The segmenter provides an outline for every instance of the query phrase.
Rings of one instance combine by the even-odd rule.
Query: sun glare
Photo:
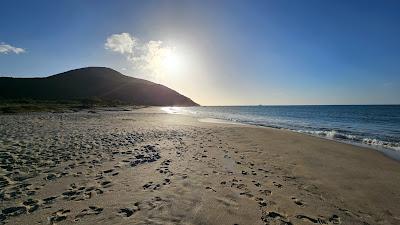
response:
[[[174,49],[168,49],[165,53],[162,60],[162,66],[164,71],[165,69],[165,72],[170,72],[174,73],[179,71],[181,69],[182,65],[182,60]]]

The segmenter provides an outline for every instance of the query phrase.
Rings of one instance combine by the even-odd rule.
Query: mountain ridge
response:
[[[127,76],[110,68],[104,67],[84,67],[75,69],[45,77],[26,78],[4,77],[0,77],[0,99],[22,99],[47,100],[76,100],[96,98],[107,101],[116,101],[126,104],[156,106],[199,106],[189,98],[163,85],[142,79]]]

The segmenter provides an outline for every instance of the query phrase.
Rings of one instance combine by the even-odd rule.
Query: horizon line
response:
[[[383,103],[385,104],[253,104],[245,105],[247,104],[241,105],[207,105],[193,106],[196,107],[238,107],[257,106],[400,106],[400,103],[387,103],[389,104]]]

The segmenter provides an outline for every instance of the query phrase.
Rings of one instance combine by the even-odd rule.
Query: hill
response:
[[[112,69],[103,67],[88,67],[73,70],[43,78],[22,78],[0,77],[0,99],[6,100],[25,99],[56,101],[65,100],[73,100],[96,99],[103,101],[117,102],[134,105],[159,106],[195,106],[199,105],[190,99],[167,87],[145,80],[126,76]]]

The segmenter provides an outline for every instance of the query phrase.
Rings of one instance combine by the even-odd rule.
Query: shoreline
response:
[[[349,140],[344,140],[336,138],[332,138],[315,134],[304,132],[299,131],[287,128],[270,126],[261,124],[255,124],[233,121],[223,119],[207,117],[197,117],[192,115],[181,113],[171,110],[164,110],[165,107],[159,108],[163,113],[181,115],[191,116],[197,119],[201,122],[218,123],[235,124],[239,124],[248,126],[252,126],[262,128],[274,129],[279,130],[283,130],[296,133],[321,139],[334,141],[340,143],[348,144],[354,146],[365,148],[371,150],[371,149],[380,153],[384,155],[393,160],[400,162],[400,151],[396,149],[391,148],[377,145],[361,143]]]
[[[397,150],[388,148],[380,147],[375,145],[371,145],[354,142],[337,139],[306,133],[301,132],[294,130],[282,128],[268,126],[266,125],[261,125],[249,124],[237,122],[231,122],[227,120],[220,119],[216,119],[220,121],[218,122],[213,122],[214,118],[209,118],[211,119],[210,121],[206,121],[203,119],[199,119],[200,122],[215,123],[224,123],[221,121],[226,121],[225,125],[226,124],[238,124],[246,126],[253,126],[257,128],[261,128],[272,129],[291,132],[299,134],[317,138],[319,139],[332,141],[344,144],[346,144],[358,147],[364,148],[368,150],[373,150],[384,155],[389,158],[394,160],[400,163],[400,154]]]

